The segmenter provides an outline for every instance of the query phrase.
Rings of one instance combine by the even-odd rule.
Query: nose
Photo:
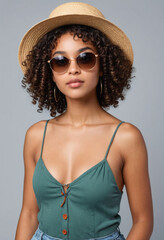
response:
[[[77,72],[80,72],[81,70],[78,64],[77,63],[76,59],[72,58],[71,58],[69,63],[70,63],[68,70],[68,73],[73,73],[73,74]]]

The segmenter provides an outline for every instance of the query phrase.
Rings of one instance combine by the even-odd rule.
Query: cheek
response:
[[[90,90],[96,88],[97,85],[99,81],[99,74],[93,73],[95,74],[86,74],[84,78],[86,89]]]
[[[86,81],[90,81],[89,82],[91,81],[93,84],[97,84],[99,80],[99,72],[98,67],[95,71],[94,69],[93,72],[88,73],[90,74],[86,74]]]
[[[55,84],[56,84],[58,88],[61,88],[60,83],[62,82],[62,78],[60,76],[56,76],[53,72],[52,77],[52,79]]]

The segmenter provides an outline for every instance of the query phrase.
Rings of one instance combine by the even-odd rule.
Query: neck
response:
[[[101,122],[99,121],[102,121],[102,115],[104,115],[104,111],[106,113],[101,107],[99,104],[97,97],[90,94],[88,97],[81,99],[77,99],[67,98],[67,109],[65,113],[64,112],[66,122],[74,127],[81,127],[87,125],[97,124]]]

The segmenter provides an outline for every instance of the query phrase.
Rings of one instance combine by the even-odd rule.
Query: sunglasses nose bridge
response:
[[[74,69],[77,69],[77,67],[78,67],[79,70],[80,70],[80,67],[79,64],[78,65],[77,58],[73,58],[73,57],[69,58],[69,66],[68,67],[70,69],[70,67],[71,67],[71,69],[75,70]],[[73,61],[73,60],[75,61],[75,65],[73,65],[73,68],[71,67],[71,61]],[[72,70],[69,70],[72,71]],[[75,66],[77,66],[75,67]]]

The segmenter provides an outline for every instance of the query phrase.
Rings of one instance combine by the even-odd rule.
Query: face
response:
[[[76,57],[81,53],[90,52],[96,54],[98,54],[95,47],[89,42],[84,43],[82,40],[77,37],[74,40],[72,35],[70,33],[66,33],[59,38],[57,42],[57,45],[52,51],[51,59],[52,58],[56,56],[63,56],[68,58],[68,59],[72,58],[73,60],[70,61],[70,65],[64,73],[58,73],[52,70],[53,80],[56,84],[59,90],[65,95],[66,99],[69,98],[82,98],[92,93],[96,95],[96,87],[98,83],[99,77],[103,75],[100,71],[99,57],[96,57],[96,62],[93,68],[88,70],[84,70],[78,65],[76,61]],[[72,79],[78,79],[82,81],[83,81],[80,85],[72,86],[67,83]],[[84,49],[79,52],[78,51],[83,48],[87,48],[88,49]],[[65,53],[58,53],[56,52],[61,51]]]

